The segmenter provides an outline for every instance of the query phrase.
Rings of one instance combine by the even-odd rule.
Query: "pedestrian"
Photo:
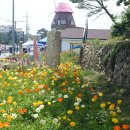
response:
[[[10,54],[12,54],[12,47],[9,48]]]
[[[17,45],[16,49],[17,55],[19,50],[18,46]]]
[[[0,49],[0,57],[1,55],[2,52],[1,51],[1,46]]]

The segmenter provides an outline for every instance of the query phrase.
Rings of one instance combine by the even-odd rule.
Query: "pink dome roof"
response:
[[[68,12],[73,13],[73,11],[71,7],[66,3],[62,2],[61,4],[60,2],[55,11],[55,13],[60,12]]]

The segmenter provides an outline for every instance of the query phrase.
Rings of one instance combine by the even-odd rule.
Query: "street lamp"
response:
[[[15,29],[14,16],[14,0],[12,0],[12,54],[15,55]]]

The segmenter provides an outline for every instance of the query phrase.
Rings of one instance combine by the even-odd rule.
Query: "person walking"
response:
[[[2,52],[1,51],[2,51],[1,48],[0,46],[0,49],[0,57]]]
[[[17,55],[19,50],[18,46],[17,45],[16,49]]]

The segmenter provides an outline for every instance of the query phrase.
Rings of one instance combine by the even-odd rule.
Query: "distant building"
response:
[[[12,25],[6,25],[8,26],[2,25],[0,25],[0,33],[7,33],[11,31],[12,29]]]
[[[19,41],[23,41],[24,43],[24,31],[20,28],[16,28],[16,32],[18,40]]]
[[[2,36],[5,37],[4,40],[6,37],[6,35],[10,32],[12,32],[12,25],[5,25],[7,26],[3,25],[0,25],[0,33],[4,35]],[[17,42],[22,41],[24,41],[24,30],[23,32],[22,28],[16,28],[15,32],[16,30]]]

